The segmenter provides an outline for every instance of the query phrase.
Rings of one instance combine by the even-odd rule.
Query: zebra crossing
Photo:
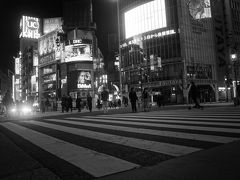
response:
[[[219,108],[201,111],[189,111],[185,110],[169,111],[157,111],[144,113],[108,114],[93,116],[74,116],[62,118],[46,118],[33,120],[5,122],[0,124],[3,128],[5,133],[23,149],[60,177],[63,179],[69,179],[65,175],[60,173],[60,169],[59,163],[54,164],[46,160],[50,157],[56,162],[60,161],[62,166],[68,166],[68,172],[63,173],[72,173],[71,169],[75,168],[74,172],[77,172],[86,179],[91,179],[105,176],[130,170],[144,166],[149,166],[157,164],[167,160],[192,153],[235,141],[240,139],[240,113],[238,108]],[[30,152],[33,146],[36,152]]]

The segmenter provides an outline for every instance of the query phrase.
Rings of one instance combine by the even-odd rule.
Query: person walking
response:
[[[73,106],[72,102],[73,103],[72,97],[69,95],[67,100],[68,102],[68,109],[69,107],[72,113]]]
[[[40,104],[40,108],[42,113],[45,113],[45,104],[44,100],[41,100]],[[19,106],[21,106],[20,104]]]
[[[149,111],[149,94],[147,88],[144,88],[143,92],[142,93],[143,105],[145,113],[147,111]]]
[[[65,109],[66,111],[66,96],[64,94],[61,99],[62,112],[63,114]]]
[[[108,92],[106,87],[103,87],[103,91],[101,93],[101,101],[102,99],[104,113],[107,113],[108,111],[108,106],[109,92]]]
[[[191,98],[195,104],[196,105],[192,107],[196,108],[203,108],[200,104],[199,102],[200,94],[198,89],[194,82],[191,82],[191,86],[190,93]]]
[[[76,103],[76,107],[78,110],[78,112],[81,112],[81,101],[82,101],[80,96],[77,96]]]
[[[92,112],[92,98],[89,92],[88,91],[87,98],[87,103],[89,111]]]
[[[132,111],[133,112],[137,112],[136,103],[136,102],[138,99],[138,98],[135,91],[133,87],[132,87],[130,92],[129,93],[129,98],[131,103]]]

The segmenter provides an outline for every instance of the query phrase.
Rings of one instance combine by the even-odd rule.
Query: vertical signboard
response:
[[[27,38],[38,39],[40,36],[40,19],[38,18],[26,16],[22,16],[22,18],[20,22],[20,38]]]

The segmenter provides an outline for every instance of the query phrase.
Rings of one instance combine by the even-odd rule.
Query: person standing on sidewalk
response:
[[[89,111],[92,112],[92,98],[89,92],[88,91],[87,98],[87,103]]]
[[[64,113],[64,110],[66,110],[66,98],[65,94],[64,94],[61,99],[61,100],[62,113]]]
[[[144,88],[143,92],[142,93],[143,105],[145,113],[147,111],[149,111],[149,94],[147,88]]]
[[[106,113],[108,110],[108,106],[109,92],[108,92],[106,87],[103,87],[103,91],[101,93],[101,101],[102,99],[104,113]]]
[[[131,103],[132,111],[133,112],[137,112],[136,103],[136,102],[138,99],[137,95],[133,87],[132,87],[130,92],[129,93],[129,98]]]
[[[76,103],[76,107],[78,110],[78,112],[81,112],[81,101],[82,101],[80,96],[77,96]]]

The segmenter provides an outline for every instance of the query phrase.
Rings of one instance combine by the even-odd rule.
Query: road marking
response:
[[[191,118],[191,122],[190,120],[185,121],[183,120],[170,120],[173,118],[169,118],[159,119],[159,117],[133,117],[134,116],[128,117],[130,116],[122,117],[117,117],[101,116],[101,118],[107,119],[111,119],[113,120],[118,119],[116,120],[131,121],[139,121],[150,122],[157,122],[162,123],[160,122],[165,122],[170,124],[171,123],[177,123],[188,124],[205,125],[216,125],[229,126],[238,127],[240,128],[240,121],[238,121],[239,123],[234,123],[212,122],[204,122],[198,121],[194,118]],[[99,117],[89,116],[83,116],[87,118],[99,119]],[[164,120],[167,119],[169,119],[168,120]],[[143,119],[146,118],[148,119]],[[140,120],[139,118],[141,118]]]
[[[123,160],[115,157],[104,154],[85,148],[80,147],[76,145],[61,140],[32,130],[16,124],[10,123],[6,123],[1,125],[15,133],[34,144],[38,146],[52,154],[82,169],[86,172],[96,177],[104,176],[128,170],[139,167],[139,165],[129,162]]]
[[[167,128],[180,129],[197,130],[210,131],[223,132],[236,133],[240,133],[240,129],[223,128],[215,127],[209,127],[193,126],[189,126],[170,124],[151,124],[143,122],[135,122],[125,121],[130,119],[132,118],[125,118],[125,120],[119,121],[110,120],[98,119],[82,117],[83,118],[66,118],[64,119],[75,120],[85,121],[100,122],[104,122],[114,124],[135,125],[151,127]],[[103,123],[102,125],[99,126],[103,126]]]
[[[185,146],[177,145],[166,143],[151,141],[140,139],[126,137],[115,135],[103,133],[101,133],[93,131],[74,128],[58,125],[35,121],[30,123],[38,125],[40,126],[49,128],[62,131],[64,132],[71,133],[77,135],[95,139],[109,142],[128,146],[132,147],[151,151],[159,153],[161,153],[173,156],[179,156],[191,153],[197,151],[202,150],[199,148],[189,147]],[[72,123],[68,121],[63,121],[66,123],[72,124]],[[48,120],[48,121],[57,122],[57,119],[56,121],[52,120]]]
[[[45,120],[57,122],[62,122],[69,123],[77,125],[83,125],[100,128],[104,128],[108,129],[121,131],[128,132],[144,134],[161,136],[170,137],[182,138],[187,139],[198,140],[212,142],[222,143],[226,143],[231,142],[238,139],[239,138],[224,137],[220,136],[208,135],[197,134],[187,133],[178,132],[170,131],[154,130],[141,128],[137,128],[118,126],[111,125],[97,124],[89,123],[78,121],[59,120],[57,119],[47,119]]]

